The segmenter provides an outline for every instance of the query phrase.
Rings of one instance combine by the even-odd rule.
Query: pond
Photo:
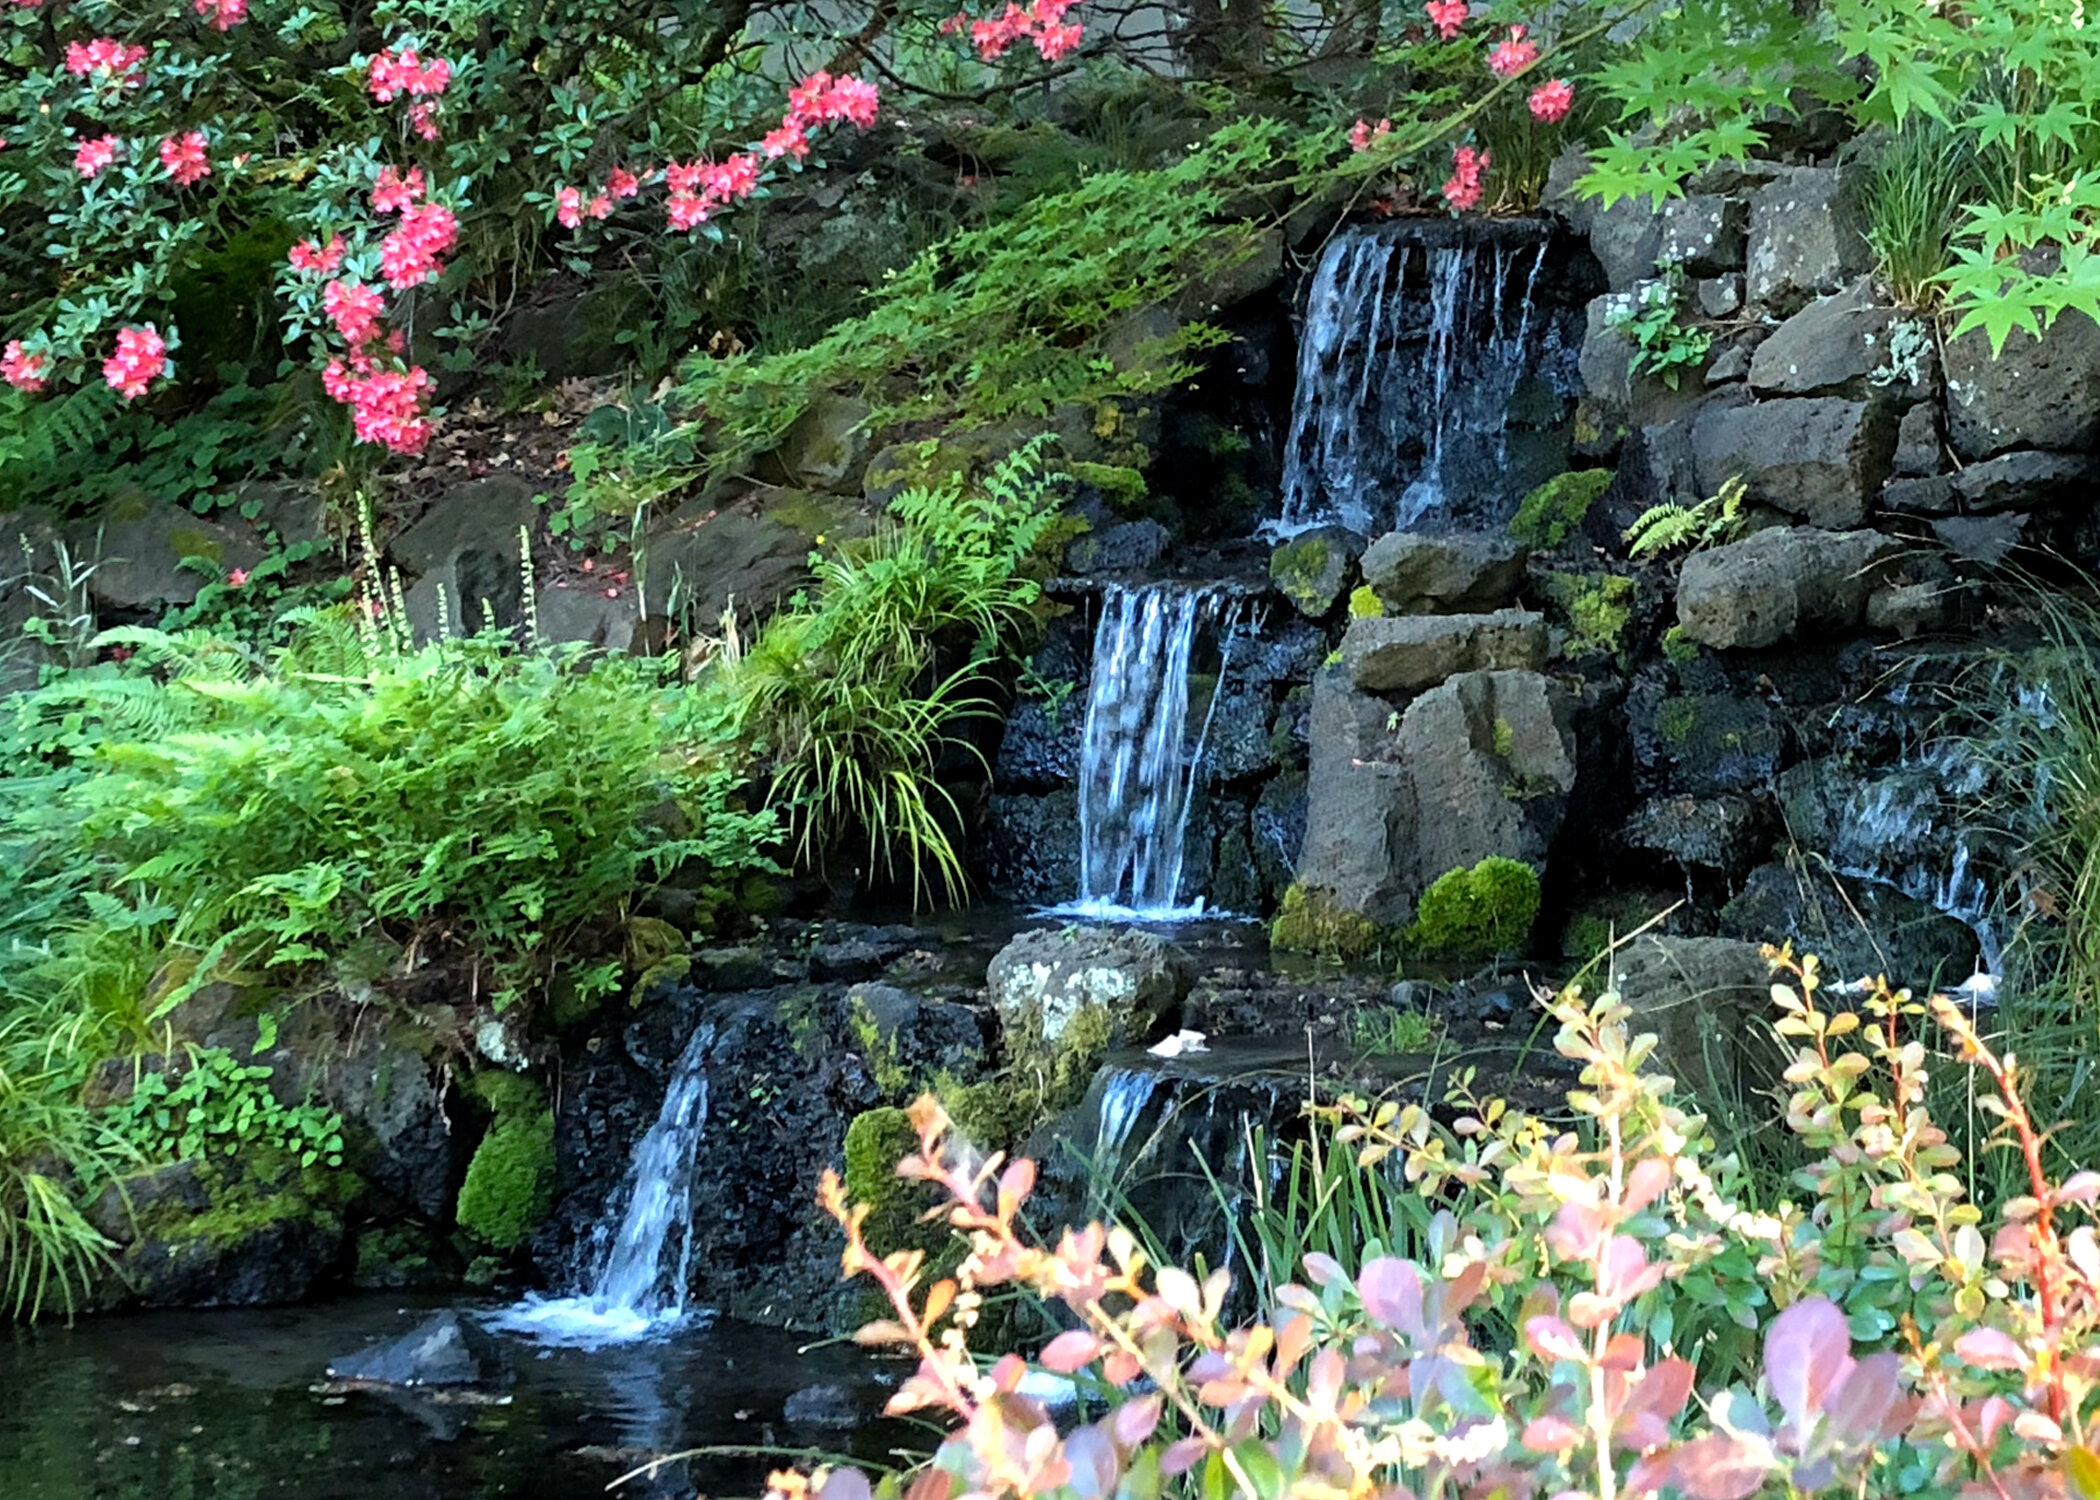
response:
[[[840,1404],[874,1411],[896,1373],[849,1345],[807,1346],[806,1336],[723,1321],[691,1324],[660,1339],[593,1350],[548,1348],[506,1339],[516,1376],[498,1404],[454,1404],[405,1393],[327,1392],[321,1374],[330,1359],[407,1331],[434,1307],[394,1295],[280,1310],[157,1313],[101,1317],[0,1335],[0,1494],[20,1500],[578,1500],[665,1453],[710,1447],[823,1449],[878,1461],[916,1435],[902,1424],[861,1422],[850,1430],[789,1424],[783,1413],[789,1396],[816,1385],[842,1387]],[[760,1494],[772,1459],[750,1454],[698,1456],[622,1485],[617,1493],[647,1500]]]

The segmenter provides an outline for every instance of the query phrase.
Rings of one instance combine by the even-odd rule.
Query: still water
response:
[[[878,1409],[894,1372],[847,1345],[806,1349],[795,1334],[723,1322],[684,1327],[660,1339],[590,1351],[506,1340],[517,1375],[501,1404],[450,1404],[404,1393],[331,1393],[320,1386],[328,1360],[409,1330],[432,1305],[409,1305],[397,1295],[283,1310],[141,1314],[0,1333],[0,1498],[22,1500],[582,1500],[657,1456],[690,1448],[739,1445],[836,1451],[875,1461],[918,1435],[894,1424],[861,1423],[849,1431],[793,1426],[782,1415],[788,1396],[813,1385],[834,1385],[862,1411]],[[624,1484],[614,1494],[643,1500],[760,1494],[771,1460],[749,1455],[697,1457]]]

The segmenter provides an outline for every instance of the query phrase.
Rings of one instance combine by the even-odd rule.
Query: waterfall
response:
[[[1212,626],[1220,630],[1226,655],[1238,610],[1218,589],[1168,584],[1106,591],[1097,628],[1079,771],[1081,891],[1072,911],[1079,914],[1134,915],[1160,919],[1194,915],[1204,909],[1200,896],[1181,906],[1185,835],[1193,787],[1218,690],[1192,738],[1188,726],[1190,661],[1200,632]]]
[[[1332,240],[1321,258],[1308,295],[1285,460],[1282,518],[1275,529],[1286,534],[1335,520],[1364,535],[1410,527],[1497,486],[1506,460],[1510,401],[1535,358],[1533,291],[1548,242],[1458,241],[1433,245],[1380,230],[1350,230]]]
[[[636,1148],[618,1196],[618,1229],[606,1239],[601,1225],[602,1253],[596,1256],[587,1291],[555,1299],[531,1297],[495,1319],[497,1326],[571,1343],[619,1343],[673,1327],[685,1318],[690,1252],[690,1203],[695,1157],[708,1119],[708,1082],[704,1058],[715,1032],[710,1024],[697,1027],[676,1064],[658,1117]]]

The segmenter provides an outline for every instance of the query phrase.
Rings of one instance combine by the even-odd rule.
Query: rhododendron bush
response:
[[[861,1236],[866,1213],[827,1175],[821,1201],[846,1232],[845,1272],[873,1278],[893,1311],[860,1336],[917,1358],[890,1410],[938,1412],[953,1430],[926,1467],[884,1487],[920,1500],[1002,1496],[1497,1497],[1991,1496],[2001,1500],[2100,1494],[2100,1456],[2087,1429],[2100,1376],[2100,1244],[2092,1220],[2100,1173],[2051,1177],[2042,1133],[2024,1111],[2017,1060],[1995,1054],[1956,1005],[1872,985],[1847,1006],[1831,1006],[1814,963],[1773,956],[1785,1124],[1810,1156],[1798,1201],[1750,1206],[1746,1178],[1679,1106],[1615,995],[1550,999],[1559,1051],[1582,1066],[1564,1118],[1548,1120],[1460,1096],[1448,1124],[1419,1106],[1346,1100],[1314,1111],[1338,1166],[1416,1204],[1419,1244],[1361,1246],[1272,1268],[1252,1321],[1228,1318],[1233,1273],[1152,1265],[1133,1232],[1096,1224],[1041,1242],[1021,1225],[1034,1165],[975,1156],[930,1096],[913,1110],[919,1146],[898,1173],[931,1185],[968,1255],[937,1281],[919,1250],[876,1256]],[[1968,1068],[2030,1187],[1990,1226],[1963,1199],[1958,1157],[1923,1104],[1929,1067]],[[1066,1325],[1034,1363],[1076,1383],[1080,1418],[1057,1423],[1017,1354],[983,1366],[968,1347],[991,1290],[1017,1286],[1058,1311]],[[775,1474],[776,1499],[866,1500],[869,1482],[850,1468]]]

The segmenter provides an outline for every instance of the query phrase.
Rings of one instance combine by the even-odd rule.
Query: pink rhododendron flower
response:
[[[673,230],[683,232],[693,230],[708,219],[710,206],[696,194],[689,191],[673,189],[667,200],[667,225]]]
[[[152,382],[166,371],[168,365],[163,339],[151,325],[121,328],[118,333],[115,352],[104,361],[102,368],[106,383],[128,402],[146,394]]]
[[[188,187],[212,173],[207,155],[208,141],[202,132],[192,130],[179,137],[170,136],[161,142],[158,149],[159,159],[170,177],[179,187]]]
[[[1573,86],[1566,79],[1554,79],[1534,89],[1528,97],[1528,107],[1534,117],[1545,123],[1557,123],[1566,117],[1571,108],[1574,94]]]
[[[877,86],[852,77],[833,79],[828,72],[819,70],[790,90],[788,111],[782,124],[794,123],[805,126],[847,120],[864,130],[875,122],[879,100]]]
[[[99,37],[87,43],[74,42],[67,45],[65,66],[69,72],[82,77],[99,72],[128,83],[138,82],[134,75],[147,58],[147,49],[142,46],[127,46],[110,37]]]
[[[1522,26],[1511,26],[1508,38],[1498,44],[1490,51],[1488,64],[1491,71],[1499,77],[1513,77],[1528,68],[1537,60],[1539,49],[1534,43],[1525,40],[1526,27]]]
[[[451,211],[440,204],[424,203],[404,209],[399,226],[381,242],[381,268],[390,286],[403,290],[436,278],[440,270],[438,258],[453,248],[457,241],[457,221]]]
[[[406,119],[412,131],[423,140],[435,142],[441,137],[437,124],[438,105],[427,101],[412,104],[407,112]]]
[[[1452,176],[1442,186],[1441,193],[1452,209],[1462,211],[1476,207],[1484,193],[1483,179],[1491,163],[1491,153],[1471,146],[1459,146],[1454,152]]]
[[[1469,10],[1466,0],[1429,0],[1423,9],[1441,38],[1448,41],[1456,37],[1469,17]]]
[[[1358,119],[1351,128],[1349,138],[1352,149],[1357,152],[1362,152],[1370,148],[1374,143],[1382,141],[1390,134],[1392,127],[1389,119],[1380,119],[1375,126],[1362,119]]]
[[[607,189],[615,199],[623,200],[636,196],[640,189],[640,183],[636,175],[624,169],[616,168],[609,173],[607,180]]]
[[[581,225],[583,214],[583,202],[580,190],[574,187],[564,186],[556,193],[556,219],[564,228],[575,229]]]
[[[805,129],[799,124],[791,121],[768,133],[762,138],[760,150],[767,159],[776,159],[784,155],[790,155],[799,160],[807,157],[811,153]]]
[[[380,443],[397,453],[414,456],[426,447],[432,432],[425,403],[432,381],[420,366],[397,370],[381,368],[370,361],[354,357],[351,363],[336,359],[323,371],[323,387],[332,398],[352,409],[353,431],[360,441]]]
[[[427,187],[421,168],[411,168],[404,178],[390,165],[381,167],[371,198],[373,210],[382,213],[397,213],[405,210],[424,196]]]
[[[193,9],[198,16],[209,17],[213,28],[222,32],[230,30],[246,18],[248,10],[248,0],[194,0]]]
[[[1040,55],[1047,61],[1057,61],[1077,50],[1083,38],[1083,29],[1077,22],[1040,28],[1035,35],[1035,44]]]
[[[323,290],[323,310],[335,326],[339,335],[354,349],[363,347],[378,337],[385,309],[384,298],[377,290],[354,281],[338,280],[329,283]]]
[[[601,191],[592,197],[585,209],[587,216],[594,220],[601,221],[609,217],[613,209],[613,200],[609,193]]]
[[[443,93],[450,82],[450,63],[443,59],[437,59],[427,65],[422,64],[415,49],[405,48],[398,52],[384,51],[373,56],[369,67],[368,89],[378,102],[389,102],[399,95],[421,98],[433,97]]]
[[[237,588],[244,586],[250,576],[248,570],[236,567],[228,572],[225,579],[227,586]]]
[[[105,135],[97,138],[81,142],[76,149],[74,160],[76,169],[83,178],[92,178],[115,160],[119,151],[120,143],[114,135]]]
[[[294,269],[317,275],[333,275],[340,265],[347,250],[342,235],[336,234],[325,248],[317,246],[312,240],[303,241],[291,248],[288,259]]]
[[[21,340],[10,340],[0,354],[0,377],[14,388],[25,392],[34,393],[44,391],[49,365],[48,359],[41,354],[24,350]]]

